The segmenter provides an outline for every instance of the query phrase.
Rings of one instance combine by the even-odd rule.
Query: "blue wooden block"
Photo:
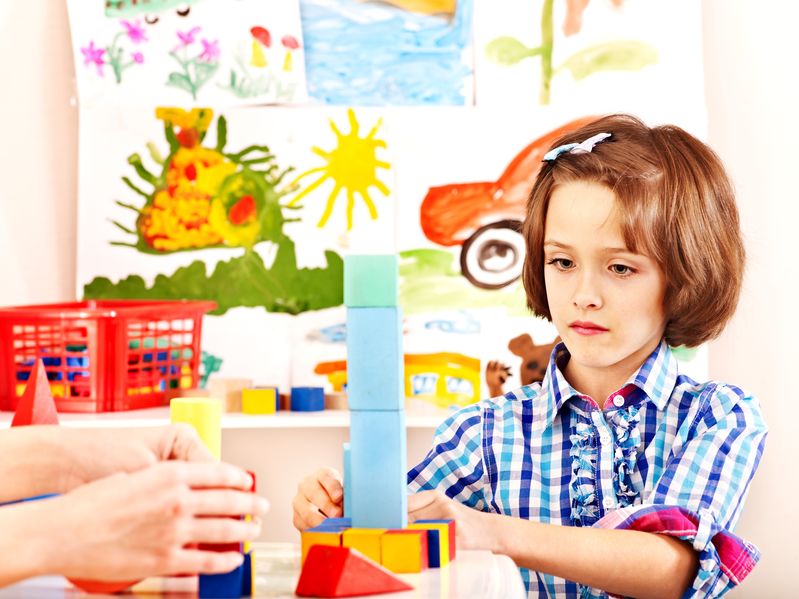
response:
[[[401,529],[407,526],[407,469],[405,415],[403,411],[355,411],[351,413],[350,439],[351,453],[351,513],[353,528],[378,528]]]
[[[219,574],[199,574],[199,593],[198,595],[200,599],[222,599],[237,598],[241,596],[244,574],[244,563],[242,565],[227,573]]]
[[[242,585],[240,593],[240,597],[249,597],[254,595],[254,576],[252,556],[252,552],[246,552],[244,555],[244,560],[241,567],[242,569]]]
[[[402,310],[393,306],[386,308],[347,308],[347,391],[350,410],[401,410],[404,406],[404,378],[402,336]]]
[[[350,255],[345,257],[344,268],[344,302],[347,307],[365,307],[398,306],[398,282],[399,276],[397,255]]]
[[[440,531],[436,529],[427,529],[428,565],[431,568],[441,568],[440,541]]]
[[[326,518],[320,526],[339,527],[348,528],[352,528],[352,523],[351,518],[347,517],[339,517],[337,518]]]
[[[292,387],[291,392],[291,397],[290,401],[291,411],[300,411],[305,412],[320,411],[324,410],[324,389],[321,387]]]
[[[348,519],[351,518],[351,499],[352,495],[351,476],[351,451],[349,443],[343,443],[343,465],[344,473],[343,477],[344,495],[344,517]]]

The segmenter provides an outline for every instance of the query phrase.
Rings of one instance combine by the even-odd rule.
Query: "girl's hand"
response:
[[[499,545],[496,533],[496,527],[492,526],[492,522],[497,516],[493,514],[482,512],[464,505],[446,496],[443,492],[436,490],[419,491],[408,496],[408,505],[409,523],[424,519],[456,520],[456,536],[459,549],[477,549],[497,551]]]
[[[293,525],[300,531],[317,526],[327,517],[339,517],[343,515],[344,492],[340,473],[333,468],[322,468],[303,479],[298,486],[298,490],[293,500]]]
[[[163,461],[175,460],[194,462],[209,462],[215,460],[204,445],[193,427],[186,424],[174,424],[169,426],[137,429],[71,429],[64,427],[54,428],[52,434],[61,436],[60,445],[69,455],[68,468],[64,476],[63,490],[68,491],[83,484],[120,472],[131,473]]]
[[[195,548],[197,543],[233,543],[253,540],[260,534],[260,517],[269,508],[266,500],[248,491],[252,481],[250,475],[236,467],[222,463],[188,463],[175,461],[152,465],[132,474],[119,473],[84,485],[60,497],[39,502],[29,508],[40,508],[41,535],[48,537],[43,561],[49,573],[56,573],[72,578],[95,580],[134,580],[149,576],[199,572],[206,573],[223,573],[241,564],[241,553],[205,551]],[[255,517],[251,522],[234,517],[248,514]]]

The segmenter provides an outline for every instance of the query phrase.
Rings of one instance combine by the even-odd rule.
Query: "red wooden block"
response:
[[[346,597],[412,590],[412,587],[381,566],[349,547],[314,545],[309,550],[295,591],[296,595],[303,597]]]
[[[25,391],[18,404],[11,426],[59,424],[56,407],[51,392],[45,369],[40,359],[37,359],[32,368]]]
[[[118,593],[134,585],[140,581],[96,581],[76,579],[68,579],[75,587],[87,593],[98,594],[111,594]]]

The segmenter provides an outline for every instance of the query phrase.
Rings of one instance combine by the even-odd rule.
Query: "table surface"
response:
[[[459,551],[457,557],[450,565],[440,569],[430,569],[418,574],[402,574],[398,576],[413,586],[415,590],[376,596],[381,598],[412,599],[522,599],[527,597],[518,569],[510,558],[485,551]],[[271,598],[292,598],[299,574],[299,546],[286,543],[254,543],[252,549],[255,555],[256,573],[256,597]],[[0,597],[20,599],[45,599],[87,597],[83,593],[69,586],[63,578],[52,576],[33,579],[0,590]],[[182,599],[196,596],[197,578],[155,578],[146,580],[133,587],[132,592],[121,595],[91,595],[96,598],[105,597],[143,596]]]

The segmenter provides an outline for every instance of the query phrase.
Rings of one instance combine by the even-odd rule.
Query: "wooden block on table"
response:
[[[244,579],[244,563],[230,572],[219,574],[199,574],[199,586],[198,597],[201,599],[227,599],[240,597],[245,584]]]
[[[381,308],[347,308],[347,391],[350,410],[401,410],[404,406],[404,371],[402,341],[402,313],[398,307],[385,307]]]
[[[399,529],[407,526],[407,470],[405,416],[404,411],[379,411],[355,411],[351,413],[350,438],[351,486],[351,513],[353,526],[360,528],[382,528]]]
[[[180,389],[170,391],[174,393],[173,397],[211,397],[210,389],[191,388],[193,389]]]
[[[256,415],[263,414],[274,414],[278,408],[279,402],[279,393],[277,387],[255,387],[242,390],[242,412],[246,414]]]
[[[354,548],[370,559],[378,563],[382,563],[381,558],[381,536],[385,533],[387,529],[358,528],[349,528],[342,533],[342,546]]]
[[[352,493],[352,486],[351,479],[352,475],[351,458],[351,448],[350,443],[343,443],[343,489],[344,493],[343,498],[343,506],[344,516],[347,518],[351,518]]]
[[[200,438],[216,459],[221,459],[221,424],[222,404],[220,400],[213,398],[194,397],[196,398],[175,398],[170,401],[170,415],[172,423],[186,423],[192,425],[197,431]]]
[[[301,563],[304,563],[310,549],[316,545],[323,545],[340,547],[342,534],[345,528],[341,527],[331,527],[327,528],[321,527],[316,527],[307,530],[301,533]]]
[[[299,597],[345,597],[412,590],[413,587],[397,577],[380,565],[368,559],[352,548],[316,545],[312,547],[302,569],[295,592]]]
[[[15,413],[10,427],[30,425],[55,425],[59,424],[56,408],[44,364],[41,359],[36,359],[28,378],[23,395],[17,405]]]
[[[398,306],[398,284],[399,276],[397,255],[350,255],[345,257],[344,272],[344,302],[347,307],[371,307]]]
[[[255,575],[256,571],[254,557],[253,553],[248,551],[244,553],[244,561],[242,565],[242,580],[241,597],[250,597],[255,595]]]
[[[291,392],[291,411],[311,412],[318,411],[323,411],[325,407],[324,396],[324,389],[321,387],[292,387]]]
[[[417,573],[428,567],[427,531],[403,529],[401,530],[389,530],[380,537],[381,545],[381,562],[383,566],[395,573]]]
[[[439,529],[446,543],[446,547],[442,547],[442,553],[445,553],[449,561],[454,560],[457,553],[456,548],[456,540],[455,520],[418,520],[413,523],[423,526],[435,527]]]

